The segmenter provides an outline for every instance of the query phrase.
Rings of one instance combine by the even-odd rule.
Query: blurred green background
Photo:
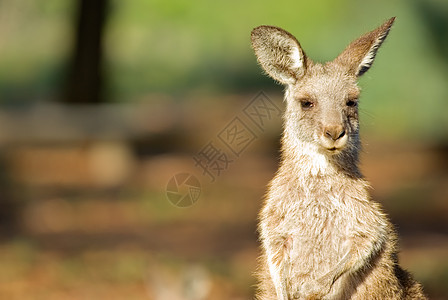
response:
[[[448,2],[441,0],[383,0],[371,2],[351,0],[293,1],[172,1],[150,0],[46,1],[4,0],[0,2],[0,262],[0,299],[253,299],[255,281],[252,276],[258,254],[256,219],[266,185],[276,170],[281,122],[279,118],[269,123],[253,144],[212,183],[195,164],[193,157],[227,125],[261,90],[282,109],[282,88],[263,75],[250,48],[250,30],[261,24],[277,25],[293,33],[314,61],[327,61],[337,56],[349,42],[393,16],[398,18],[372,69],[359,81],[363,91],[360,110],[364,143],[363,170],[374,187],[373,197],[384,205],[402,238],[402,263],[423,283],[432,300],[448,297],[448,83]],[[191,208],[181,209],[170,204],[165,195],[166,184],[175,173],[184,171],[195,174],[202,184],[201,197]]]

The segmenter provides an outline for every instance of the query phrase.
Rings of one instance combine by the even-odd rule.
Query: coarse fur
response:
[[[260,213],[259,232],[263,250],[258,275],[259,282],[257,299],[426,299],[420,284],[398,265],[398,244],[395,230],[378,203],[372,201],[369,195],[369,185],[363,177],[358,166],[358,158],[360,149],[358,107],[360,91],[357,85],[358,78],[370,68],[379,48],[387,36],[394,21],[394,17],[376,29],[355,40],[334,60],[325,64],[318,64],[309,59],[294,36],[280,28],[271,26],[259,26],[252,31],[251,40],[258,61],[268,75],[285,85],[286,110],[284,114],[284,131],[282,139],[282,155],[279,169],[269,186],[264,205]]]

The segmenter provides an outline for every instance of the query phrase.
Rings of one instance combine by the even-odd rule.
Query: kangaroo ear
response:
[[[336,63],[349,67],[349,73],[358,77],[364,74],[371,66],[378,50],[386,38],[395,19],[395,16],[376,29],[362,36],[350,44],[335,60]]]
[[[280,28],[272,26],[259,26],[252,30],[251,37],[252,45],[259,63],[264,70],[274,79],[283,84],[293,84],[305,73],[306,67],[306,56],[299,43],[293,35]]]

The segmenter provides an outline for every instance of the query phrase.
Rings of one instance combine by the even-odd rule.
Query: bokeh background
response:
[[[282,88],[263,75],[250,48],[249,36],[252,28],[262,24],[278,25],[295,34],[309,56],[316,61],[332,60],[352,40],[393,16],[398,18],[373,67],[359,82],[363,90],[361,109],[362,135],[364,143],[362,170],[373,185],[372,196],[385,207],[401,238],[400,262],[422,282],[431,299],[447,299],[448,292],[448,2],[441,0],[379,0],[374,3],[352,0],[280,1],[83,0],[1,0],[0,9],[0,299],[151,299],[158,300],[253,299],[255,281],[252,275],[258,254],[256,219],[266,185],[277,168],[281,119],[272,116],[249,146],[212,180],[194,160],[209,142],[217,141],[220,133],[262,91],[277,107],[282,108]],[[192,174],[200,181],[201,195],[191,207],[179,208],[168,201],[166,190],[169,180],[180,171]],[[186,185],[180,187],[179,193],[188,194]]]

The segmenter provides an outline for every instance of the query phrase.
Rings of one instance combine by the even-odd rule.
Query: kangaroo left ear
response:
[[[263,25],[252,30],[251,37],[252,45],[258,60],[262,68],[274,79],[283,84],[293,84],[305,73],[307,65],[307,58],[297,39],[290,33],[278,27]]]
[[[371,66],[378,50],[386,38],[395,19],[395,16],[387,21],[381,26],[374,30],[362,36],[350,44],[333,62],[350,67],[348,72],[358,77],[364,74]]]

